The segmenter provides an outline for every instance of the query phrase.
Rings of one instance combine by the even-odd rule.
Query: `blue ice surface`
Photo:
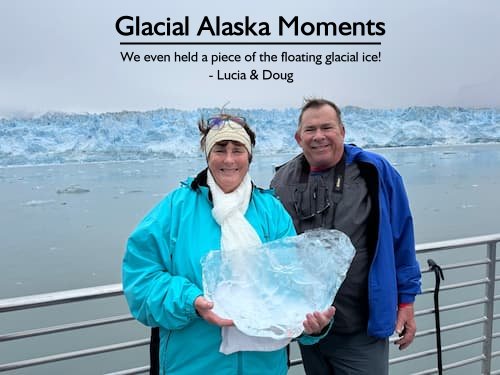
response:
[[[201,117],[206,118],[219,113],[217,108],[201,108],[193,110],[183,110],[164,108],[145,112],[124,112],[95,114],[49,113],[38,115],[22,115],[0,118],[0,166],[29,165],[164,159],[201,157],[197,124]],[[477,109],[454,107],[413,107],[394,109],[370,109],[348,106],[342,109],[342,118],[346,128],[346,143],[354,143],[363,148],[375,148],[417,146],[456,145],[500,142],[500,109],[489,108]],[[244,116],[257,134],[256,155],[271,155],[300,152],[294,137],[299,109],[225,109],[226,113]]]
[[[222,317],[232,319],[238,329],[247,335],[280,339],[297,337],[303,330],[303,322],[307,314],[316,311],[325,311],[333,302],[334,298],[344,279],[355,252],[354,248],[348,236],[338,230],[320,229],[306,232],[298,236],[288,237],[265,243],[259,246],[228,251],[211,251],[202,261],[203,284],[205,297],[214,302],[214,312]]]

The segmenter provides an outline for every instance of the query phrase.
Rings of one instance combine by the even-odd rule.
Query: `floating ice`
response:
[[[24,203],[22,204],[25,206],[31,207],[34,206],[40,206],[45,205],[52,204],[56,202],[56,201],[51,199],[49,200],[31,200]]]
[[[72,185],[62,189],[58,189],[56,192],[59,194],[80,194],[90,192],[90,189],[79,187],[81,186],[76,185]]]
[[[355,252],[354,248],[349,238],[340,231],[323,229],[306,232],[298,236],[285,238],[263,244],[257,247],[225,252],[211,251],[202,261],[204,296],[214,302],[214,312],[222,317],[232,319],[239,330],[248,335],[278,339],[296,337],[304,331],[302,323],[307,313],[326,310],[331,304],[345,276]]]

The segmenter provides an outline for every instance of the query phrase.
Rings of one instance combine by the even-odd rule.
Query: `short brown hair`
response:
[[[312,108],[318,108],[322,106],[327,105],[333,108],[335,111],[339,120],[340,125],[344,126],[341,117],[341,111],[339,107],[334,103],[331,101],[325,99],[319,98],[307,98],[309,99],[305,99],[304,104],[301,109],[301,110],[298,121],[298,127],[300,127],[302,120],[303,115],[306,110]]]

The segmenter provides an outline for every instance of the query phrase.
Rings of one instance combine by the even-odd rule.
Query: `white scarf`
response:
[[[238,188],[230,193],[225,194],[216,183],[210,171],[207,169],[207,183],[212,194],[213,204],[212,215],[221,228],[221,256],[232,262],[234,272],[242,275],[246,262],[245,255],[243,249],[257,246],[262,243],[257,233],[244,216],[247,210],[252,191],[251,177],[247,173]],[[219,351],[225,354],[230,354],[239,351],[275,351],[285,346],[292,340],[288,339],[277,340],[270,338],[249,336],[244,334],[235,327],[221,327],[222,341]]]

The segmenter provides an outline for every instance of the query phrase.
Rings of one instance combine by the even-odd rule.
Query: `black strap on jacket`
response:
[[[332,213],[332,222],[330,228],[335,228],[335,217],[336,211],[338,204],[342,198],[343,191],[344,185],[346,164],[345,157],[344,153],[339,161],[335,166],[334,175],[334,181],[332,198],[333,202]]]
[[[150,350],[150,370],[149,375],[159,375],[159,355],[160,343],[159,328],[155,327],[151,329]]]
[[[342,197],[344,185],[345,175],[346,163],[345,159],[345,155],[343,155],[340,161],[336,164],[334,174],[334,184],[333,199],[336,206],[339,203]]]

